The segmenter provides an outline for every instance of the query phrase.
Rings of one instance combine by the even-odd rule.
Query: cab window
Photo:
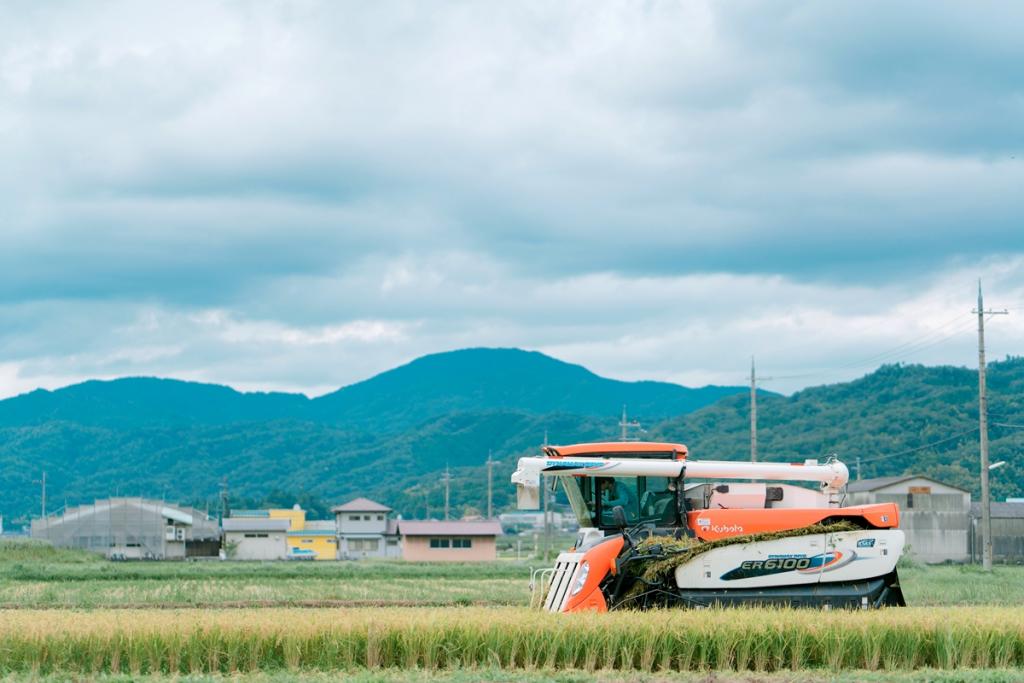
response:
[[[627,524],[636,524],[642,522],[652,522],[660,526],[671,526],[677,523],[674,479],[659,477],[597,477],[593,478],[579,478],[580,491],[594,526],[605,528],[614,528],[613,508],[620,505],[623,509]]]

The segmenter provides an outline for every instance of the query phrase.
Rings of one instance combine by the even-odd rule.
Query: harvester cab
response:
[[[699,607],[746,604],[859,608],[904,605],[895,566],[904,547],[904,533],[898,529],[899,512],[895,503],[841,507],[842,491],[850,475],[842,462],[764,463],[690,460],[683,444],[639,442],[613,442],[544,447],[542,456],[521,458],[512,476],[520,509],[538,509],[542,479],[562,488],[581,528],[573,547],[558,556],[555,566],[545,571],[545,580],[536,583],[540,605],[553,612],[675,606]],[[817,484],[814,489],[793,482]]]

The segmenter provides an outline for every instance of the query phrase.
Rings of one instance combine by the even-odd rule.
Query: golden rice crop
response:
[[[606,614],[552,615],[519,608],[361,609],[159,610],[103,610],[93,611],[17,610],[0,612],[0,673],[196,673],[268,670],[345,670],[390,667],[431,670],[476,667],[639,671],[644,672],[722,669],[760,672],[809,668],[891,670],[919,668],[1024,667],[1024,613],[1013,608],[905,609],[859,612],[769,609],[629,612]]]

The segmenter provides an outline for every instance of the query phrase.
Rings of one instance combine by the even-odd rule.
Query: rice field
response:
[[[553,615],[520,608],[469,608],[182,610],[7,611],[0,614],[0,673],[66,673],[191,674],[272,671],[345,671],[395,668],[429,671],[487,668],[524,671],[555,670],[656,673],[681,671],[796,672],[809,669],[885,671],[978,668],[1024,668],[1024,612],[1010,608],[910,608],[868,612],[761,610],[728,610],[625,612],[601,615]]]
[[[399,562],[294,563],[195,562],[191,563],[110,563],[79,552],[0,549],[0,677],[16,681],[91,679],[113,682],[145,677],[153,682],[190,680],[222,683],[332,680],[339,672],[360,681],[589,681],[692,681],[790,683],[813,681],[1021,681],[1024,671],[1024,567],[999,567],[990,575],[971,567],[910,567],[899,570],[910,608],[871,612],[759,610],[672,611],[594,615],[552,615],[526,610],[529,565],[506,561],[469,565],[420,564]]]
[[[16,555],[7,560],[0,548],[0,608],[209,607],[418,606],[468,605],[485,606],[515,606],[528,604],[529,565],[507,561],[478,564],[431,564],[377,561],[308,563],[188,562],[112,563],[89,556],[67,555],[56,561],[46,557],[36,561]],[[990,575],[970,566],[909,567],[900,570],[904,593],[911,606],[974,605],[1024,605],[1024,566],[1000,566]]]
[[[515,579],[401,578],[391,579],[351,577],[343,580],[312,577],[304,579],[253,580],[197,579],[158,581],[22,582],[0,583],[0,607],[10,609],[30,607],[66,608],[129,607],[171,607],[208,606],[231,607],[391,605],[395,606],[488,605],[520,605],[526,603],[526,578]]]
[[[135,683],[142,681],[149,683],[334,683],[340,679],[350,683],[476,683],[483,681],[492,683],[665,683],[1021,683],[1020,670],[965,669],[957,670],[922,669],[915,671],[890,672],[857,670],[838,672],[815,670],[800,672],[667,672],[647,673],[616,671],[590,672],[542,669],[534,671],[482,668],[448,671],[386,669],[356,670],[342,672],[290,671],[226,674],[157,674],[149,675],[113,674],[77,675],[70,677],[65,674],[11,674],[3,677],[4,683],[66,683],[70,680],[80,683]]]

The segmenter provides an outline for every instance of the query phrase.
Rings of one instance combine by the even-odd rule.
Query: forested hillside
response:
[[[810,388],[788,397],[772,396],[759,399],[759,452],[764,460],[785,460],[827,456],[834,453],[850,466],[853,477],[858,456],[864,478],[912,472],[925,473],[978,493],[978,399],[976,370],[945,366],[889,365],[853,382]],[[1024,493],[1024,359],[1016,358],[990,364],[988,373],[991,461],[1005,460],[1009,464],[992,473],[992,490],[997,498]],[[654,437],[686,442],[695,458],[732,459],[749,457],[749,405],[747,397],[729,397],[708,408],[661,423],[651,432]]]
[[[79,405],[64,398],[45,420],[30,412],[19,425],[5,402],[0,402],[0,511],[9,517],[39,510],[39,475],[46,469],[51,509],[110,495],[144,495],[214,505],[219,482],[226,477],[232,499],[239,505],[300,502],[319,511],[358,494],[380,499],[407,516],[440,515],[443,503],[440,472],[452,468],[452,507],[483,509],[486,504],[485,462],[489,449],[500,462],[495,468],[495,502],[500,507],[511,504],[514,490],[506,483],[518,456],[536,451],[546,432],[553,444],[616,438],[621,399],[645,384],[611,383],[572,366],[563,378],[575,376],[585,380],[535,404],[537,377],[528,373],[479,372],[489,380],[447,382],[434,368],[416,369],[421,378],[408,384],[408,396],[401,401],[393,377],[381,389],[394,405],[390,426],[364,417],[374,398],[342,410],[336,402],[326,416],[306,410],[317,401],[286,395],[252,395],[196,384],[220,415],[187,396],[176,402],[141,401],[126,406],[108,393]],[[765,395],[759,400],[761,457],[769,461],[837,455],[854,468],[859,456],[864,478],[917,471],[977,490],[977,376],[974,370],[950,367],[886,366],[856,381],[807,389],[788,397]],[[749,451],[749,407],[746,392],[724,398],[695,412],[662,419],[655,401],[670,389],[655,384],[643,411],[630,402],[630,413],[646,425],[645,438],[686,442],[694,459],[746,459]],[[1024,494],[1024,360],[1012,359],[990,365],[992,460],[1010,463],[992,473],[995,497]],[[267,416],[270,404],[281,406],[281,417]],[[337,418],[350,408],[360,419]],[[153,391],[152,380],[132,380],[144,387]],[[171,383],[172,392],[181,392],[188,383]],[[119,383],[96,383],[105,389]]]
[[[234,497],[249,501],[305,495],[336,502],[349,496],[373,494],[397,505],[433,505],[417,488],[407,504],[408,491],[424,481],[436,481],[439,470],[451,465],[459,479],[455,500],[473,499],[477,484],[461,470],[484,461],[490,447],[498,456],[525,451],[541,443],[545,428],[557,439],[574,440],[613,436],[623,404],[650,422],[706,406],[723,396],[744,391],[742,387],[689,388],[661,382],[623,382],[600,377],[585,369],[538,353],[512,349],[469,349],[428,356],[319,398],[279,393],[242,393],[224,386],[150,378],[92,381],[54,391],[41,390],[0,402],[0,513],[11,517],[38,510],[41,490],[35,482],[46,470],[51,508],[115,494],[151,496],[202,503],[213,498],[223,477]]]

